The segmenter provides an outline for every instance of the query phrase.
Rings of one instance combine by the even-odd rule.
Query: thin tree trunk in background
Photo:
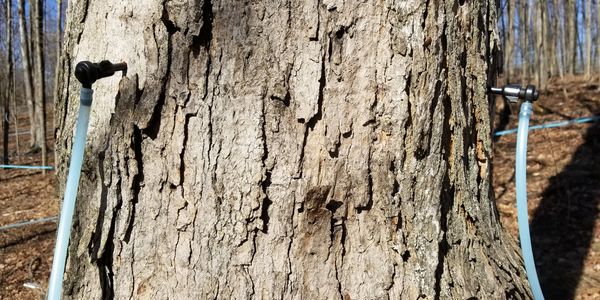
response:
[[[23,66],[24,90],[25,99],[27,104],[28,112],[30,123],[30,132],[31,136],[30,143],[30,147],[34,148],[36,139],[35,137],[37,132],[36,127],[35,108],[33,95],[32,70],[29,48],[29,37],[25,19],[25,5],[24,0],[18,0],[18,8],[20,40],[21,53],[22,57],[21,58]]]
[[[573,46],[572,53],[571,62],[573,70],[573,74],[577,74],[577,63],[579,43],[579,29],[578,22],[579,18],[578,13],[578,5],[577,0],[571,0],[572,2],[573,16],[571,25],[573,29],[572,44],[573,42],[572,48]]]
[[[553,33],[554,40],[553,45],[554,58],[558,71],[558,76],[563,79],[565,71],[562,57],[565,53],[564,40],[565,37],[564,32],[564,28],[561,23],[561,20],[565,20],[561,16],[561,5],[559,4],[559,0],[553,0],[554,14],[553,20],[554,30],[554,35]]]
[[[534,36],[533,37],[534,41],[533,42],[534,46],[533,57],[534,55],[533,64],[533,75],[535,82],[536,86],[541,89],[541,63],[543,59],[543,36],[542,25],[541,8],[540,10],[541,5],[540,1],[534,1],[532,9],[533,9],[533,15],[532,19],[533,31]]]
[[[6,81],[6,89],[4,93],[3,114],[2,118],[3,128],[3,164],[9,164],[9,138],[10,116],[10,101],[14,92],[13,83],[14,83],[13,76],[13,55],[12,48],[13,50],[12,39],[12,0],[6,0],[6,29],[7,33],[6,37],[7,41]]]
[[[513,57],[515,45],[514,38],[514,14],[515,0],[507,0],[507,23],[505,39],[504,60],[504,71],[506,78],[506,82],[510,83],[512,79],[513,67]]]
[[[319,1],[137,1],[107,0],[70,2],[64,41],[59,98],[55,105],[57,121],[56,146],[59,187],[64,183],[80,86],[74,81],[71,67],[80,59],[127,61],[127,77],[104,79],[95,85],[93,110],[65,278],[64,299],[531,299],[517,245],[500,225],[491,186],[492,154],[490,102],[485,87],[495,79],[498,60],[495,1],[331,1],[326,5]]]
[[[554,9],[553,0],[545,0],[545,4],[543,8],[547,17],[545,23],[546,30],[544,37],[546,41],[545,43],[546,47],[546,53],[548,61],[548,73],[550,77],[558,75],[557,67],[555,59],[556,39],[556,33],[554,27],[554,22],[549,21],[556,17],[553,10]]]
[[[540,49],[536,48],[537,44],[536,42],[537,38],[536,33],[537,27],[536,8],[537,0],[532,3],[529,3],[528,8],[528,26],[531,28],[528,32],[528,49],[530,54],[529,65],[529,71],[528,71],[530,75],[528,80],[533,80],[537,81],[538,67],[537,61]]]
[[[20,155],[21,157],[20,148],[19,123],[18,116],[19,112],[17,108],[17,103],[15,89],[16,84],[15,77],[14,75],[13,78],[13,90],[11,100],[13,107],[12,109],[13,113],[12,115],[14,119],[15,136],[15,140],[16,152],[17,162],[20,162]]]
[[[585,1],[585,33],[586,31],[585,40],[585,57],[584,61],[585,69],[585,76],[588,80],[591,76],[592,66],[593,65],[592,56],[592,24],[591,20],[592,16],[591,5],[591,0]]]
[[[34,23],[32,24],[33,34],[35,62],[34,69],[36,87],[34,90],[34,94],[36,107],[35,108],[37,124],[37,132],[36,137],[39,139],[35,142],[41,149],[42,163],[43,167],[47,165],[47,154],[46,131],[46,114],[45,110],[46,104],[45,81],[44,71],[45,67],[43,52],[44,31],[43,30],[43,0],[30,0],[33,5]],[[41,173],[45,174],[47,170],[43,169]]]
[[[573,6],[573,2],[576,0],[564,0],[564,8],[565,6],[564,15],[565,16],[564,21],[566,29],[566,35],[565,39],[566,43],[565,62],[566,69],[568,74],[573,74],[573,68],[572,59],[573,55],[574,43],[574,30],[573,21],[574,17]]]
[[[596,58],[595,60],[597,68],[597,73],[599,76],[599,81],[600,79],[600,1],[596,0],[596,17],[597,15],[596,24],[597,33],[596,36]]]
[[[54,87],[53,91],[53,95],[54,103],[56,103],[59,96],[59,70],[61,58],[62,32],[62,0],[57,0],[56,7],[57,5],[57,22],[56,35],[57,33],[56,42],[56,53],[55,70],[53,86]],[[53,118],[53,124],[52,128],[56,128],[56,120],[57,119]]]
[[[529,32],[528,19],[528,5],[527,0],[520,0],[521,8],[519,11],[520,18],[520,22],[519,24],[520,28],[521,52],[521,81],[527,81],[529,77],[529,71],[528,73],[529,65],[529,54],[528,43],[529,37],[528,30]]]
[[[549,47],[550,45],[548,35],[548,20],[547,16],[548,0],[539,1],[537,7],[540,20],[537,22],[540,22],[540,31],[539,35],[541,42],[540,48],[538,48],[540,52],[539,57],[539,64],[538,71],[540,80],[539,84],[540,90],[546,90],[547,84],[548,74],[549,74],[548,70],[551,59],[550,51]]]

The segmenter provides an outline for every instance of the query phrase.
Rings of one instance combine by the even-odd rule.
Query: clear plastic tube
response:
[[[519,117],[516,150],[516,186],[517,208],[520,242],[527,275],[533,295],[535,300],[543,300],[544,298],[538,279],[532,249],[529,228],[527,199],[526,178],[528,129],[529,125],[529,121],[532,111],[532,103],[525,101],[521,106]]]
[[[65,191],[62,205],[52,267],[47,296],[47,300],[57,300],[61,299],[62,293],[62,284],[65,266],[67,252],[70,236],[74,211],[83,160],[91,107],[93,91],[87,88],[81,88],[80,99],[80,105],[70,163]]]

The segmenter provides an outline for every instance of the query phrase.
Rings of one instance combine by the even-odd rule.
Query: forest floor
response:
[[[0,299],[44,299],[40,289],[25,288],[24,283],[33,284],[46,288],[51,266],[51,261],[57,224],[52,222],[38,224],[0,231]],[[59,209],[59,198],[56,191],[54,171],[49,171],[44,176],[40,170],[14,169],[0,169],[0,223],[0,227],[11,224],[58,215]],[[41,153],[26,153],[30,140],[27,113],[19,114],[19,145],[20,153],[17,157],[14,123],[10,126],[10,163],[16,165],[41,165]],[[53,141],[50,137],[53,131],[49,127],[48,134],[48,165],[54,165]],[[48,124],[52,124],[52,113],[48,113]]]
[[[600,122],[549,129],[530,131],[528,158],[528,187],[530,220],[532,225],[533,245],[541,283],[547,299],[600,299]],[[7,230],[0,231],[0,299],[42,299],[41,291],[24,287],[29,283],[38,284],[45,290],[48,280],[56,228],[56,223],[51,222]],[[44,176],[37,170],[12,170],[0,169],[0,226],[28,220],[57,215],[59,210],[59,198],[53,171]],[[563,82],[553,81],[535,106],[531,125],[580,117],[600,114],[600,87],[580,78],[573,78]],[[503,226],[517,239],[518,232],[515,202],[514,169],[515,134],[499,138],[495,143],[494,156],[494,187],[498,209]],[[497,127],[510,129],[516,128],[518,107],[514,106],[511,114],[502,122],[502,101],[498,100]],[[41,161],[38,155],[20,155],[20,161],[12,162],[27,165],[40,165]],[[23,150],[28,140],[28,135],[21,135],[20,143]],[[26,127],[26,117],[22,116],[20,125],[22,132]],[[49,152],[49,166],[53,164],[53,152]],[[53,149],[53,141],[49,140],[49,146]],[[12,138],[11,149],[16,149]]]

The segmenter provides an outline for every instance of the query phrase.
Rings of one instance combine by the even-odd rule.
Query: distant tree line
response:
[[[513,81],[517,78],[533,82],[541,88],[545,89],[549,77],[563,77],[567,75],[583,75],[589,78],[600,73],[600,0],[500,0],[499,19],[503,43],[504,74],[507,82]]]
[[[19,123],[17,117],[20,108],[26,106],[30,126],[26,129],[30,134],[28,149],[29,153],[42,152],[42,164],[47,165],[47,152],[46,133],[47,129],[46,114],[47,100],[52,94],[55,83],[54,79],[56,60],[60,51],[61,30],[63,21],[62,14],[64,7],[62,0],[0,0],[1,7],[0,22],[0,60],[2,67],[0,71],[0,98],[2,118],[2,163],[9,164],[9,131],[11,124],[14,124],[15,137],[17,145],[17,154],[19,154]]]

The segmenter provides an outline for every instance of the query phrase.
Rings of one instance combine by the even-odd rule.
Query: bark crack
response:
[[[134,159],[136,162],[137,169],[137,173],[133,175],[132,184],[131,191],[132,189],[132,196],[130,214],[124,237],[124,242],[129,243],[131,236],[132,231],[134,226],[136,214],[136,206],[139,200],[139,196],[144,179],[144,170],[143,155],[141,146],[143,141],[141,130],[137,126],[133,125],[133,129],[132,144],[135,155]]]
[[[271,169],[268,168],[267,164],[267,160],[269,156],[269,151],[267,141],[267,135],[266,128],[267,124],[266,119],[267,118],[266,111],[266,104],[263,96],[262,103],[262,116],[261,133],[262,137],[263,147],[262,165],[264,169],[264,174],[261,186],[263,194],[263,200],[261,206],[261,211],[260,218],[263,223],[262,233],[268,233],[268,227],[270,219],[268,210],[271,204],[273,203],[270,199],[268,194],[269,192],[268,190],[271,184]]]
[[[451,210],[454,203],[454,186],[450,182],[448,174],[446,170],[443,181],[440,198],[440,221],[442,233],[442,237],[438,245],[438,263],[435,272],[435,283],[434,288],[435,294],[434,299],[439,300],[442,292],[441,288],[442,278],[444,271],[445,260],[451,246],[448,242],[447,237],[450,210]]]
[[[192,44],[190,48],[195,56],[197,56],[201,46],[207,49],[210,47],[210,43],[212,39],[213,21],[214,16],[213,15],[212,8],[213,8],[211,0],[204,0],[202,6],[202,26],[198,35],[192,35]]]
[[[451,100],[445,92],[442,101],[444,112],[443,126],[441,142],[442,148],[442,164],[445,165],[446,170],[444,173],[440,197],[440,220],[442,233],[442,237],[438,245],[438,263],[435,272],[435,283],[434,288],[435,294],[434,299],[440,299],[442,290],[441,288],[442,278],[444,271],[445,258],[449,251],[451,246],[448,241],[447,236],[449,221],[449,214],[454,204],[455,192],[455,188],[451,181],[451,176],[454,166],[451,160],[452,142],[452,126],[451,128],[452,113]]]
[[[298,167],[295,174],[293,178],[296,179],[302,178],[303,170],[305,149],[307,144],[308,136],[310,131],[314,130],[315,127],[318,121],[321,120],[322,116],[323,94],[326,83],[325,57],[321,57],[321,76],[319,80],[319,88],[317,106],[317,113],[315,114],[305,123],[304,130],[303,143],[302,141],[300,156],[298,162]]]
[[[107,232],[106,242],[104,246],[102,254],[99,258],[96,263],[98,267],[102,295],[102,299],[109,300],[114,299],[115,291],[113,266],[114,256],[114,243],[115,227],[118,213],[122,206],[121,189],[120,180],[116,185],[117,202],[114,208],[108,233]],[[121,174],[118,170],[117,178],[121,178]]]

